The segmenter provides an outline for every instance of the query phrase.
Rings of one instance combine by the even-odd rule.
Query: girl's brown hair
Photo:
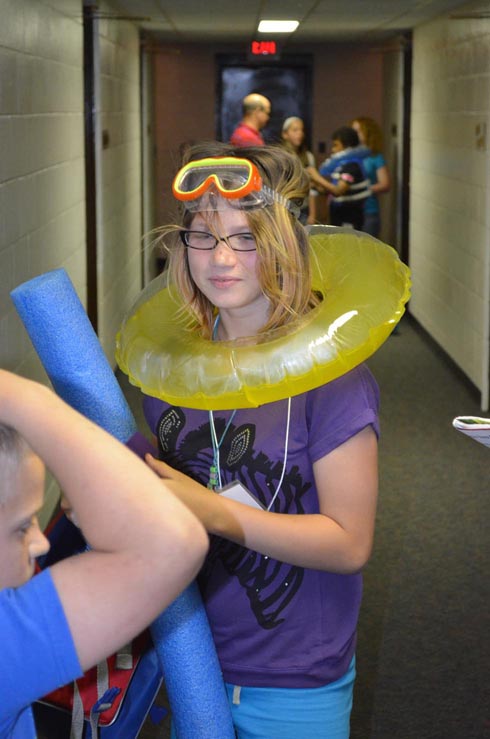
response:
[[[373,154],[377,154],[382,153],[383,147],[383,136],[381,128],[375,120],[369,117],[362,116],[355,118],[352,122],[352,124],[356,122],[359,124],[366,146],[370,149]]]
[[[276,202],[269,206],[245,212],[257,246],[257,276],[263,292],[270,302],[270,315],[260,334],[285,325],[309,311],[318,304],[320,298],[312,291],[308,235],[298,220],[284,205]],[[233,156],[248,159],[256,165],[264,183],[300,207],[309,189],[309,179],[298,159],[279,147],[263,147],[237,148],[218,142],[207,142],[190,147],[186,152],[184,163],[214,156]],[[170,281],[191,317],[192,327],[205,338],[211,338],[216,309],[197,287],[192,279],[188,266],[187,251],[179,237],[179,232],[188,228],[196,213],[183,212],[181,225],[173,225],[161,228],[159,240],[168,252],[168,265]],[[216,214],[210,214],[208,219],[211,223]]]

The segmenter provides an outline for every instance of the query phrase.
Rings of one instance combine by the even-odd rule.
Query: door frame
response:
[[[241,67],[253,69],[263,68],[274,69],[282,69],[294,67],[303,68],[306,72],[306,92],[305,96],[306,104],[300,115],[305,125],[306,140],[311,143],[312,137],[312,105],[314,58],[313,54],[292,53],[284,54],[277,58],[258,57],[257,61],[246,54],[230,54],[223,53],[216,55],[216,93],[215,124],[216,135],[218,140],[223,140],[223,135],[221,119],[223,88],[222,82],[223,70],[230,67]],[[267,94],[263,91],[256,89],[262,94]],[[274,106],[272,112],[274,113]]]

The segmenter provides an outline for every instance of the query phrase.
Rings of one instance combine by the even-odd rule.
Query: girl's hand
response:
[[[161,478],[165,480],[166,487],[188,507],[201,522],[209,533],[220,535],[242,544],[244,543],[244,536],[242,527],[234,513],[234,506],[249,508],[223,498],[218,494],[167,464],[155,458],[149,453],[145,455],[145,460],[149,467]]]
[[[145,456],[145,460],[149,467],[162,479],[166,481],[166,486],[202,520],[203,508],[212,503],[210,495],[214,496],[215,494],[204,486],[187,475],[175,469],[169,465],[147,453]]]
[[[148,466],[161,478],[167,480],[174,480],[182,482],[191,481],[189,477],[162,461],[157,459],[148,452],[145,456],[145,460]]]

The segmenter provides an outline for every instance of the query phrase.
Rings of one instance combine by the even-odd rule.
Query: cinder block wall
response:
[[[410,305],[411,312],[478,388],[482,387],[489,369],[486,363],[485,322],[488,317],[488,304],[486,296],[490,226],[489,215],[489,180],[490,28],[490,20],[452,20],[448,17],[437,19],[414,32],[411,144],[410,261],[413,273],[413,295]]]
[[[15,286],[49,270],[64,267],[70,276],[82,301],[86,299],[85,263],[85,204],[83,110],[83,47],[81,5],[77,0],[67,0],[55,9],[45,2],[20,0],[7,5],[0,24],[0,273],[0,366],[41,381],[46,381],[45,374],[10,299],[10,292]],[[57,486],[49,479],[42,523],[46,522],[58,495]]]
[[[60,267],[66,268],[81,297],[85,301],[85,201],[84,178],[82,30],[80,2],[69,0],[55,10],[46,3],[21,0],[16,3],[9,3],[0,25],[0,68],[1,72],[0,125],[0,365],[37,379],[45,377],[9,297],[10,291],[18,284],[49,270]]]
[[[81,300],[86,305],[86,258],[82,4],[77,0],[65,0],[54,9],[48,1],[19,0],[9,4],[0,27],[0,59],[1,81],[0,110],[0,365],[38,379],[45,377],[10,301],[9,293],[16,285],[44,272],[61,267],[67,270]],[[113,362],[114,338],[122,316],[141,287],[141,144],[139,90],[139,35],[135,24],[102,19],[99,23],[100,64],[100,129],[104,136],[100,165],[98,273],[99,337],[109,359]]]
[[[0,27],[0,366],[47,383],[45,374],[10,299],[10,292],[15,286],[50,270],[62,267],[66,269],[83,304],[87,298],[86,267],[86,234],[82,1],[70,0],[54,3],[47,0],[19,0],[4,7]],[[107,147],[102,149],[100,161],[98,275],[99,338],[110,361],[114,363],[114,337],[122,317],[141,287],[141,243],[139,81],[139,39],[137,27],[128,22],[107,20],[99,23],[100,61],[100,129],[106,132]],[[56,487],[49,483],[45,519],[57,497]],[[104,11],[110,10],[110,5],[104,4]]]

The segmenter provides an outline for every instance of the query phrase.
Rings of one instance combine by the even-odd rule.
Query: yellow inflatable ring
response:
[[[212,410],[252,407],[302,393],[337,378],[367,359],[387,338],[403,314],[410,294],[410,273],[393,248],[363,233],[334,227],[319,226],[310,228],[314,288],[323,294],[324,299],[319,306],[284,330],[270,331],[258,345],[255,338],[218,342],[202,339],[186,329],[176,315],[179,307],[169,294],[165,273],[154,280],[144,291],[122,326],[117,338],[116,357],[119,366],[144,393],[160,398],[171,404],[197,409]]]

